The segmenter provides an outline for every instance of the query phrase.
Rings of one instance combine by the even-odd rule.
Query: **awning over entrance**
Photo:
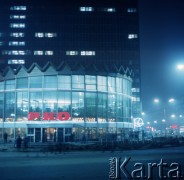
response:
[[[8,122],[0,123],[0,128],[28,128],[51,128],[49,127],[56,128],[133,128],[133,123],[123,122],[85,122],[67,121],[31,121],[26,121],[22,122]]]

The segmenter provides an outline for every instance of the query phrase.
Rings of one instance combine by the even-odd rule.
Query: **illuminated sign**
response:
[[[45,112],[44,111],[42,120],[46,120],[44,121],[51,120],[56,120],[65,121],[70,119],[70,114],[67,112],[58,112],[57,116],[54,115],[56,115],[55,112]],[[28,120],[31,121],[36,120],[40,120],[41,116],[42,115],[38,112],[29,112],[28,115]]]
[[[174,125],[171,126],[172,129],[177,129],[178,127],[178,126],[174,124]]]
[[[134,128],[137,127],[138,127],[138,128],[143,126],[144,124],[143,119],[139,118],[135,118],[134,121]]]

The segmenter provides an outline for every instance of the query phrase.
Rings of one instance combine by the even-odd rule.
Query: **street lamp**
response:
[[[165,124],[164,129],[165,127],[165,138],[166,136],[166,120],[164,119],[162,119],[163,124]]]
[[[176,116],[177,115],[173,114],[172,113],[171,118],[175,118]]]
[[[184,64],[178,64],[177,67],[178,70],[184,70]]]
[[[155,98],[154,101],[155,103],[159,103],[160,102],[158,98]]]
[[[170,103],[174,103],[175,101],[176,100],[172,98],[167,101]]]
[[[162,122],[165,126],[165,137],[166,135],[166,106],[167,104],[166,103],[167,103],[171,104],[175,102],[175,99],[173,98],[169,98],[171,99],[167,99],[169,100],[165,103],[163,104],[163,117]],[[154,101],[154,103],[159,104],[160,102],[161,101],[157,98],[155,98]],[[176,116],[173,115],[170,117],[174,118]],[[156,123],[155,121],[154,123]]]

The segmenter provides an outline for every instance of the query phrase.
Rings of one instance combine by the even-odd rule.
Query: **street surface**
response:
[[[118,151],[112,152],[108,151],[104,152],[100,151],[96,152],[68,152],[59,154],[59,153],[28,152],[0,152],[0,180],[65,180],[109,180],[109,173],[110,169],[109,164],[109,158],[114,157],[121,157],[123,162],[125,157],[131,157],[130,163],[127,166],[128,171],[130,172],[134,169],[134,164],[139,162],[144,164],[146,167],[148,163],[159,163],[161,159],[169,165],[173,162],[180,163],[183,175],[184,173],[184,147],[174,147],[170,148],[167,148],[147,150],[138,150]],[[158,180],[158,170],[154,170],[154,179]],[[167,173],[168,167],[163,171]],[[127,179],[122,175],[121,179]]]

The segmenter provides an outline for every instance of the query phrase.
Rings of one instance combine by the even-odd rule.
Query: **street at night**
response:
[[[1,0],[0,5],[0,180],[97,180],[120,179],[184,179],[184,34],[184,0],[94,0],[90,1],[82,0],[51,0]]]
[[[171,148],[152,149],[146,150],[140,150],[118,151],[114,151],[113,153],[110,151],[100,152],[102,151],[92,152],[70,152],[58,154],[52,153],[30,152],[0,152],[0,168],[1,180],[35,180],[39,179],[50,180],[72,180],[76,179],[85,180],[105,180],[109,179],[109,170],[110,172],[109,159],[113,157],[121,158],[123,162],[125,157],[131,157],[131,158],[127,165],[126,169],[130,172],[135,169],[134,164],[137,163],[142,163],[145,167],[149,163],[160,163],[161,159],[163,159],[163,162],[168,164],[168,168],[163,168],[164,175],[167,175],[171,163],[177,163],[181,165],[182,172],[184,172],[184,147],[173,147]],[[158,171],[157,169],[153,171],[153,179],[159,179]],[[122,179],[126,179],[122,172]]]

